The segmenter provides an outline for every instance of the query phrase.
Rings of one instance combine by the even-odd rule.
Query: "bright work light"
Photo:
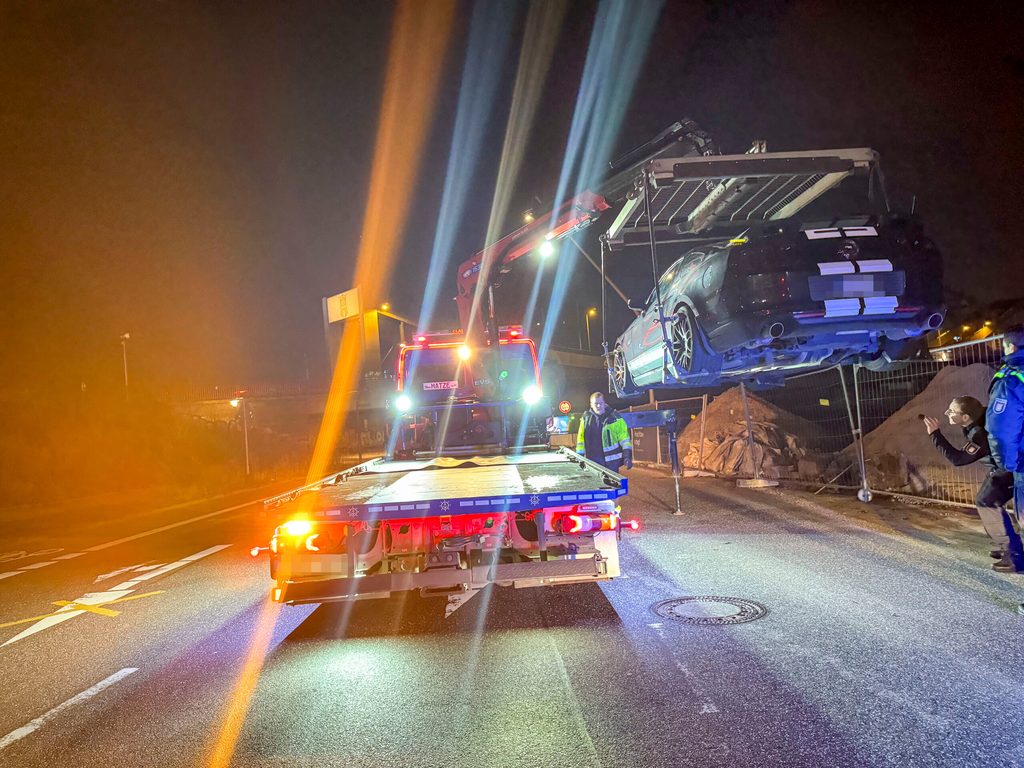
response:
[[[296,519],[288,521],[282,525],[284,532],[293,537],[302,537],[308,535],[312,529],[312,523],[307,520]]]

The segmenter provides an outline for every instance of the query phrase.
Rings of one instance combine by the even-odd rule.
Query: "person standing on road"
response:
[[[580,421],[577,439],[577,453],[618,473],[624,463],[627,469],[632,469],[632,446],[628,428],[624,420],[615,410],[608,407],[603,392],[594,392],[590,398],[590,409],[585,412]]]
[[[989,402],[986,416],[992,457],[998,467],[1014,473],[1014,507],[1019,522],[1024,516],[1024,325],[1017,325],[1005,330],[1003,337],[1004,364],[995,375],[989,389]],[[1018,609],[1018,613],[1024,614],[1024,603]]]
[[[938,419],[930,416],[922,417],[927,431],[940,454],[954,466],[962,466],[979,462],[987,468],[988,474],[976,496],[975,503],[984,528],[996,547],[991,554],[998,560],[991,568],[1003,572],[1024,572],[1024,546],[1005,505],[1013,496],[1013,474],[998,467],[990,454],[989,439],[985,427],[985,407],[976,399],[969,396],[953,398],[944,414],[952,425],[960,427],[967,442],[959,449],[955,448],[940,431]]]

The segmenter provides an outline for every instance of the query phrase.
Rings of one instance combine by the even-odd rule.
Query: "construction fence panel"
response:
[[[859,366],[855,368],[857,400],[864,437],[865,488],[961,505],[972,505],[976,493],[989,469],[978,462],[962,466],[954,466],[943,458],[936,449],[923,420],[926,415],[938,419],[942,433],[955,449],[966,443],[961,428],[950,424],[946,411],[955,397],[970,396],[987,406],[987,389],[1001,359],[1000,336],[932,350],[932,359],[899,362],[889,371],[878,372]]]
[[[723,477],[753,478],[755,466],[761,476],[815,484],[868,489],[954,504],[971,505],[987,470],[981,463],[954,467],[936,451],[921,416],[938,418],[943,434],[957,449],[965,443],[960,428],[949,424],[945,412],[953,398],[968,395],[987,405],[987,387],[1001,360],[1000,336],[932,350],[932,358],[897,362],[885,370],[873,370],[861,365],[841,366],[788,378],[783,387],[748,391],[746,399],[754,445],[751,451],[741,389],[737,385],[722,392],[651,403],[635,409],[675,407],[679,415],[679,454],[685,469],[710,471]],[[667,435],[658,434],[656,439],[644,434],[637,458],[668,464]]]

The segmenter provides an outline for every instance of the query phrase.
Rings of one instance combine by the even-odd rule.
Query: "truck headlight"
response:
[[[536,404],[541,398],[542,394],[540,388],[535,385],[529,385],[523,390],[522,397],[523,401],[528,405]]]
[[[396,408],[400,413],[407,413],[412,407],[412,403],[411,398],[403,394],[398,397],[395,402]]]

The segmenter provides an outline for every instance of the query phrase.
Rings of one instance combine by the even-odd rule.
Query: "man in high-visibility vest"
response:
[[[577,453],[618,473],[623,465],[630,470],[633,465],[633,454],[629,431],[624,419],[613,409],[608,407],[603,393],[594,391],[590,399],[590,409],[584,413],[580,421],[577,439]]]

